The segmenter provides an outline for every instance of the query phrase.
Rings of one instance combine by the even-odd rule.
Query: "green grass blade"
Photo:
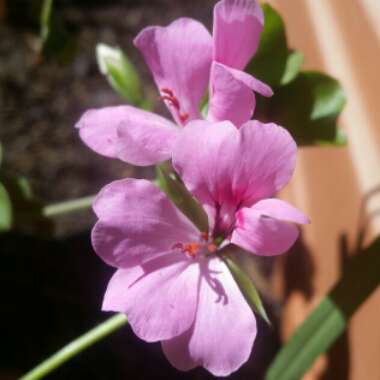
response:
[[[268,371],[265,380],[295,380],[301,378],[319,356],[330,348],[335,341],[344,331],[350,318],[366,299],[370,296],[380,283],[380,238],[377,238],[369,247],[352,258],[348,263],[340,280],[330,292],[296,331],[277,356]]]

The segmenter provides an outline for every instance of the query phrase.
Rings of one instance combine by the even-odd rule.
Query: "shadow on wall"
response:
[[[338,242],[338,248],[340,260],[340,280],[329,293],[328,297],[340,311],[347,321],[360,305],[377,285],[376,276],[369,274],[365,278],[361,277],[370,263],[375,266],[380,264],[380,259],[378,253],[380,246],[380,239],[375,240],[369,249],[364,250],[370,222],[375,217],[380,215],[380,209],[366,217],[366,209],[372,198],[380,194],[380,186],[377,186],[363,197],[360,210],[357,237],[353,249],[349,248],[347,234],[342,234]],[[313,278],[315,270],[308,247],[300,239],[293,248],[291,254],[284,256],[284,276],[285,280],[284,287],[285,298],[288,302],[290,313],[297,314],[298,310],[302,315],[291,315],[290,319],[300,323],[304,320],[310,308],[306,309],[306,305],[313,304],[314,291],[313,286]],[[346,329],[329,350],[325,357],[319,359],[309,373],[307,379],[330,380],[349,380],[351,367],[350,362],[351,350],[349,340],[349,333]],[[304,305],[299,307],[296,305]]]

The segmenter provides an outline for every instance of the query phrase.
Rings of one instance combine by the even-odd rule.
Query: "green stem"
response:
[[[81,198],[72,200],[58,203],[46,206],[43,209],[43,215],[46,217],[53,217],[62,214],[78,211],[84,209],[90,208],[96,196],[88,196]]]
[[[42,378],[63,364],[70,359],[95,343],[105,337],[111,334],[129,322],[124,314],[116,314],[89,331],[68,344],[51,356],[20,378],[20,380],[37,380]]]

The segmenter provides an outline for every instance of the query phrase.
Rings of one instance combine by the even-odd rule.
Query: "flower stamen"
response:
[[[181,112],[181,110],[180,103],[178,99],[174,94],[172,90],[168,88],[161,88],[161,93],[164,94],[160,96],[160,100],[161,99],[168,102],[169,104],[175,108],[178,114],[179,121],[184,125],[189,118],[189,114],[187,113]]]
[[[216,252],[218,248],[216,244],[212,243],[211,243],[207,245],[207,250],[208,248],[209,253],[214,253]]]
[[[193,258],[197,257],[198,254],[202,249],[206,255],[209,253],[214,253],[216,252],[218,248],[216,244],[212,242],[209,242],[208,235],[208,233],[203,232],[199,235],[201,235],[202,242],[179,243],[174,244],[171,249],[178,250],[183,253],[184,253]]]
[[[186,244],[181,243],[177,243],[172,246],[172,249],[177,249],[184,253],[188,254],[190,257],[195,258],[197,255],[199,251],[203,246],[203,244],[194,242],[190,243],[184,243]]]

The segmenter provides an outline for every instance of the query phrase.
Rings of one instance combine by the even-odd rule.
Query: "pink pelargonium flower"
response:
[[[212,228],[208,234],[196,228],[155,185],[145,180],[124,179],[111,183],[100,192],[94,204],[94,210],[99,220],[93,229],[92,240],[95,251],[107,263],[118,269],[110,281],[103,302],[103,310],[125,313],[135,334],[147,342],[160,341],[165,354],[172,365],[181,370],[202,366],[217,376],[227,376],[248,360],[257,331],[255,317],[220,256],[218,241],[223,240],[222,246],[233,243],[253,253],[265,256],[279,254],[287,250],[298,237],[298,230],[292,223],[306,224],[309,220],[299,211],[285,202],[270,197],[287,183],[292,174],[295,162],[296,146],[287,131],[274,125],[249,122],[238,130],[229,122],[215,123],[196,121],[188,125],[175,144],[173,156],[174,165],[191,191],[208,209]]]
[[[273,95],[270,87],[242,71],[256,51],[263,26],[263,13],[256,0],[222,0],[214,6],[214,24],[213,38],[201,22],[188,18],[180,18],[166,27],[154,26],[145,28],[134,40],[135,45],[142,53],[152,73],[162,98],[173,116],[175,123],[153,113],[130,106],[119,106],[90,110],[85,113],[77,124],[82,140],[92,149],[98,153],[110,157],[114,157],[136,165],[151,165],[171,158],[172,147],[180,130],[179,126],[184,126],[191,121],[202,118],[199,109],[201,100],[209,83],[210,98],[207,119],[213,121],[231,120],[237,128],[251,118],[255,107],[255,97],[252,90],[266,96]]]
[[[199,120],[191,123],[179,137],[173,151],[173,166],[189,190],[200,202],[208,213],[213,236],[221,236],[252,253],[267,256],[280,254],[289,249],[298,236],[298,229],[288,221],[302,224],[309,222],[306,217],[286,202],[272,198],[289,182],[295,167],[297,146],[289,132],[273,123],[265,124],[258,121],[248,121],[237,130],[229,121],[214,123]]]

